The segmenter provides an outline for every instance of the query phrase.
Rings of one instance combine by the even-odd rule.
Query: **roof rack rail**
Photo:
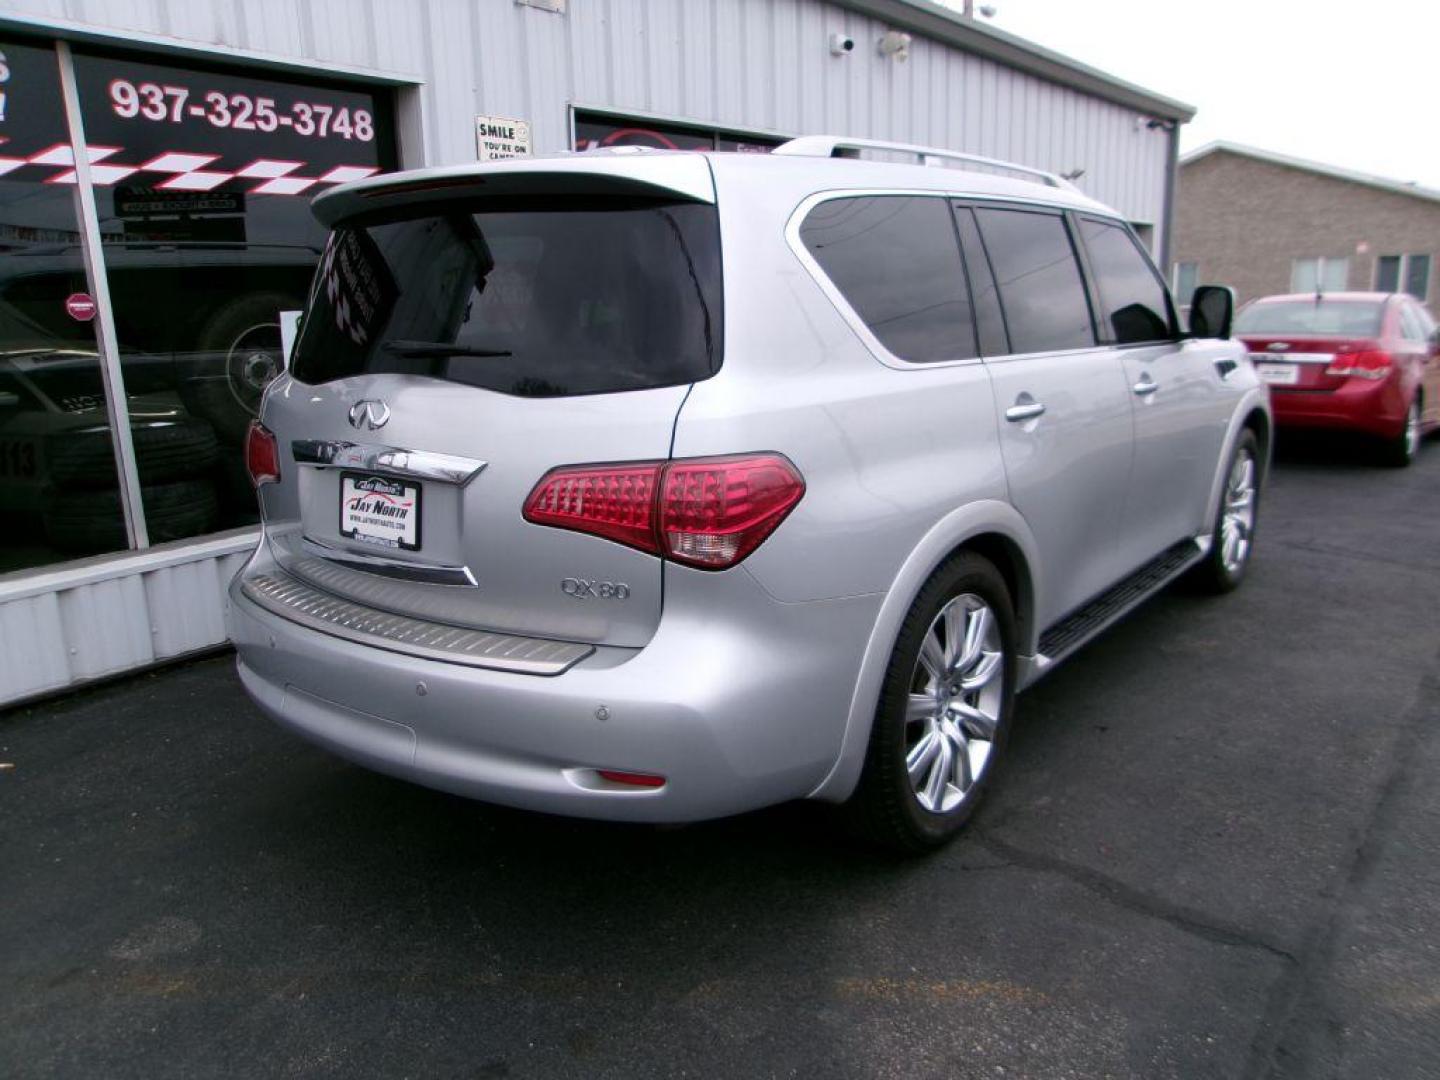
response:
[[[1008,170],[1037,178],[1050,186],[1075,190],[1074,185],[1055,173],[1007,161],[940,148],[877,140],[821,135],[814,135],[794,138],[772,149],[773,154],[792,156],[835,157],[840,150],[877,150],[914,155],[922,164],[931,165],[943,160],[950,160]]]

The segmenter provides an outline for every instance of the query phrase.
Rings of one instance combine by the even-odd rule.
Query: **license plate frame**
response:
[[[373,473],[342,471],[340,475],[338,506],[338,530],[341,537],[376,547],[407,551],[420,551],[423,540],[421,529],[423,492],[421,483]],[[404,515],[384,511],[382,507],[406,508]],[[365,495],[380,497],[366,504]]]
[[[1300,369],[1298,364],[1287,362],[1263,361],[1256,361],[1255,366],[1256,372],[1261,381],[1273,386],[1293,386],[1298,384],[1300,380]]]

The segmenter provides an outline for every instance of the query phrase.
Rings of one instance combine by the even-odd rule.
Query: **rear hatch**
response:
[[[690,385],[715,373],[721,360],[720,233],[705,159],[686,155],[685,184],[648,178],[643,160],[627,169],[602,160],[591,174],[569,162],[550,173],[541,162],[466,176],[375,185],[343,202],[322,260],[288,375],[268,395],[262,420],[278,437],[281,484],[265,488],[266,534],[282,566],[311,584],[377,609],[435,622],[548,638],[627,646],[647,643],[661,615],[662,562],[656,557],[596,536],[529,524],[521,516],[526,497],[549,469],[559,465],[668,458],[676,417]]]
[[[1339,299],[1323,297],[1265,299],[1248,306],[1237,318],[1236,333],[1244,343],[1261,379],[1276,391],[1331,391],[1345,384],[1346,376],[1329,374],[1337,359],[1379,350],[1383,301],[1370,299]]]

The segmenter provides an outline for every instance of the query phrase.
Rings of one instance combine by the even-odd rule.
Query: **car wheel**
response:
[[[1212,535],[1209,552],[1193,573],[1192,580],[1207,592],[1222,593],[1234,590],[1244,578],[1252,552],[1260,492],[1261,470],[1258,442],[1253,432],[1247,429],[1241,435],[1232,452]]]
[[[922,589],[902,624],[885,676],[860,782],[848,805],[853,826],[863,839],[894,851],[919,854],[951,839],[972,815],[997,766],[1006,739],[1013,705],[1016,673],[1016,633],[1012,602],[1002,577],[990,562],[972,553],[963,553],[943,565]]]
[[[1386,444],[1385,460],[1392,467],[1407,467],[1413,462],[1418,454],[1422,440],[1422,401],[1417,393],[1407,412],[1406,422],[1398,435]]]
[[[225,445],[242,445],[250,420],[256,416],[263,391],[284,368],[278,312],[303,307],[303,301],[278,293],[264,293],[240,297],[214,315],[199,334],[198,349],[212,359],[207,369],[181,382],[180,394],[190,412],[209,421]]]

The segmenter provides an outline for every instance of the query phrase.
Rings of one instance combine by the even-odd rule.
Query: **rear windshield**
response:
[[[717,214],[711,205],[631,199],[546,200],[429,204],[408,216],[343,222],[330,234],[295,350],[293,375],[311,385],[364,373],[418,374],[529,398],[654,388],[705,379],[718,369],[721,353],[721,272]]]
[[[1378,301],[1307,299],[1255,303],[1238,314],[1234,332],[1241,334],[1249,333],[1362,337],[1379,336],[1383,304]]]

